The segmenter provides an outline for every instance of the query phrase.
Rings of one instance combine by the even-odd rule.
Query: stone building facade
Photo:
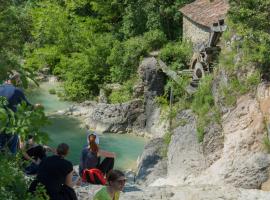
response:
[[[227,11],[228,13],[229,5],[227,1],[228,0],[196,0],[180,9],[180,11],[183,15],[183,38],[186,39],[190,40],[194,45],[199,44],[203,42],[207,42],[210,35],[212,25],[220,20],[225,18]]]
[[[189,18],[185,16],[183,16],[183,38],[188,40],[192,41],[193,44],[198,44],[202,42],[207,42],[209,37],[210,29],[210,28],[196,23]]]

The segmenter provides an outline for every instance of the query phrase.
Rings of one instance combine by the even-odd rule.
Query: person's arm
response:
[[[73,169],[66,177],[65,185],[66,185],[72,188],[74,186],[72,181],[73,173]]]
[[[23,91],[20,89],[16,88],[15,93],[15,94],[20,102],[17,103],[21,103],[21,101],[24,101],[25,101],[28,106],[33,106],[26,98]]]
[[[57,150],[49,146],[45,145],[42,146],[44,147],[46,151],[49,151],[55,154],[58,153],[55,151]]]
[[[77,184],[80,183],[80,178],[78,175],[78,177],[74,182],[72,181],[73,175],[73,169],[66,177],[65,185],[66,185],[72,188]]]
[[[35,160],[28,154],[26,148],[25,150],[25,146],[23,143],[21,147],[23,157],[27,160],[32,162],[36,164],[37,164],[36,160]]]
[[[25,159],[32,162],[32,163],[39,164],[39,162],[35,160],[31,157],[25,152],[23,152],[23,155]]]
[[[115,158],[116,156],[116,154],[112,152],[105,151],[100,149],[98,152],[98,156],[100,156],[110,158]]]
[[[41,108],[44,107],[40,104],[37,104],[33,105],[29,102],[25,96],[24,92],[20,89],[16,88],[16,89],[15,93],[19,101],[18,103],[22,103],[20,102],[25,101],[27,105],[31,107],[33,109]]]

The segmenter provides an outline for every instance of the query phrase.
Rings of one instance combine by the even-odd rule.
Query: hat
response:
[[[88,142],[88,137],[91,135],[95,135],[96,136],[95,141],[96,144],[99,144],[99,139],[98,134],[94,131],[92,131],[88,130],[87,133],[87,144]]]

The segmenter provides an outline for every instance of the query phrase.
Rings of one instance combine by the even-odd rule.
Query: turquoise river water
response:
[[[72,103],[64,101],[60,101],[56,95],[52,95],[48,92],[50,88],[61,88],[55,83],[43,83],[38,87],[30,89],[27,93],[28,98],[31,103],[41,103],[45,107],[45,111],[48,115],[50,120],[50,125],[46,127],[44,131],[48,133],[50,138],[49,145],[55,147],[62,142],[69,144],[70,148],[70,152],[67,158],[68,159],[73,162],[74,165],[78,164],[81,150],[86,143],[86,129],[80,128],[80,122],[75,118],[67,116],[52,115],[48,114],[56,111],[65,109],[72,105]],[[136,163],[138,156],[142,153],[146,140],[146,139],[139,137],[131,135],[125,134],[99,134],[100,140],[100,148],[104,150],[111,151],[116,153],[116,160],[115,167],[121,169],[133,169],[136,167]]]

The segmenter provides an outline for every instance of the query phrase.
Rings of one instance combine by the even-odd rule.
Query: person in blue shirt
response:
[[[27,103],[27,105],[32,106],[26,98],[23,91],[19,88],[15,86],[20,83],[20,74],[16,72],[13,72],[13,73],[5,83],[0,86],[0,97],[5,97],[8,102],[7,107],[8,108],[15,112],[17,111],[17,105],[21,104],[23,101]],[[13,135],[7,134],[3,132],[1,133],[0,134],[0,149],[3,149],[7,145],[9,149],[12,154],[16,154],[19,144],[19,136],[15,134],[16,135]],[[34,105],[37,106],[41,106],[38,104]]]
[[[0,96],[4,97],[7,99],[8,103],[7,107],[13,111],[14,112],[16,112],[17,108],[16,109],[17,105],[24,101],[25,102],[30,106],[31,105],[26,98],[23,91],[19,88],[15,86],[20,83],[20,76],[18,73],[14,73],[16,74],[11,75],[9,79],[2,85],[0,87]]]

